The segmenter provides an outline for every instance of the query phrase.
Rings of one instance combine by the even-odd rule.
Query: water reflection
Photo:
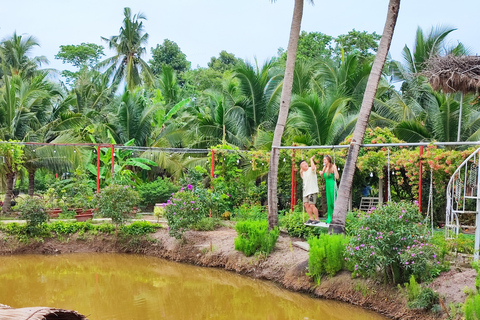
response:
[[[342,303],[313,299],[308,296],[290,292],[280,288],[269,282],[255,280],[217,269],[203,268],[171,262],[151,257],[115,254],[73,254],[56,256],[31,255],[0,257],[0,303],[14,307],[45,306],[76,310],[88,316],[89,320],[174,319],[265,319],[271,320],[292,319],[320,319],[324,320],[343,319],[386,319],[379,315]]]

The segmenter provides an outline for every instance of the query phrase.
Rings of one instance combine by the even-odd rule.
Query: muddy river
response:
[[[15,308],[25,307],[44,306],[76,310],[93,320],[215,319],[266,319],[270,320],[295,319],[320,319],[324,320],[337,319],[375,320],[387,319],[379,315],[347,304],[331,301],[326,301],[312,298],[307,295],[287,291],[270,282],[255,280],[222,270],[198,267],[168,261],[152,257],[118,254],[90,254],[65,254],[57,256],[33,255],[21,255],[0,257],[0,304],[5,304]]]

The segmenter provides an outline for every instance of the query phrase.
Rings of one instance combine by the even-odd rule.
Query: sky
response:
[[[144,25],[149,38],[145,60],[150,58],[151,48],[167,39],[176,42],[193,67],[206,67],[212,56],[218,56],[223,49],[237,57],[252,62],[256,60],[261,63],[276,55],[279,47],[287,48],[293,9],[294,0],[278,0],[273,3],[269,0],[122,0],[26,0],[16,1],[0,0],[0,39],[10,38],[14,33],[36,37],[41,46],[33,51],[34,56],[44,55],[50,62],[48,67],[60,70],[71,68],[53,57],[58,53],[60,45],[77,45],[83,42],[95,43],[107,47],[101,36],[108,38],[119,33],[123,18],[123,7],[130,7],[133,14],[141,12],[148,18]],[[390,51],[393,58],[402,61],[401,51],[406,44],[413,50],[416,29],[420,26],[425,32],[436,26],[447,26],[458,29],[447,38],[449,45],[455,45],[460,41],[470,49],[472,54],[480,54],[480,45],[478,33],[478,14],[480,7],[480,0],[402,0],[398,19]],[[320,32],[334,37],[352,30],[382,33],[388,6],[388,0],[315,0],[313,5],[305,0],[302,30],[309,32]],[[106,49],[106,56],[114,55]]]

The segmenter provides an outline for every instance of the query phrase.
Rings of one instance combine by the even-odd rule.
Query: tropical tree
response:
[[[132,91],[137,86],[143,83],[149,85],[153,85],[153,72],[147,63],[140,57],[147,51],[143,46],[148,42],[148,33],[144,33],[143,21],[147,18],[141,13],[132,16],[130,8],[126,7],[124,10],[124,17],[123,24],[118,35],[107,38],[101,38],[108,43],[109,48],[115,50],[116,54],[99,63],[99,67],[108,66],[107,73],[109,75],[113,74],[113,85],[116,87],[122,80],[126,81],[128,90]]]
[[[301,22],[303,14],[303,0],[295,0],[294,9],[290,34],[289,42],[287,50],[287,56],[285,72],[280,102],[280,108],[273,139],[268,178],[268,214],[269,230],[278,225],[278,216],[277,209],[278,201],[277,190],[278,168],[280,150],[277,148],[280,146],[282,137],[284,131],[291,99],[291,95],[293,83],[293,77],[294,73],[298,42],[301,26]]]
[[[329,232],[340,233],[344,233],[345,223],[348,206],[348,201],[351,192],[353,179],[361,143],[362,143],[367,126],[372,107],[379,82],[382,75],[382,71],[387,57],[394,31],[399,11],[400,0],[390,0],[389,3],[386,21],[380,42],[378,51],[373,64],[371,73],[368,79],[364,97],[353,135],[352,141],[348,150],[347,161],[344,168],[338,192],[338,196],[335,202],[335,207],[332,222],[329,228]]]
[[[186,56],[175,42],[168,39],[165,39],[162,45],[157,44],[156,48],[151,48],[152,58],[149,62],[154,75],[159,75],[162,71],[164,66],[169,66],[178,73],[182,73],[190,69],[191,63],[186,60]]]
[[[278,112],[278,100],[280,92],[282,78],[281,69],[277,65],[273,59],[265,62],[261,68],[257,65],[256,67],[248,63],[240,64],[234,71],[234,77],[238,79],[240,91],[244,98],[237,103],[244,111],[244,122],[245,134],[253,139],[258,129],[261,128],[273,129],[276,116]]]
[[[35,47],[40,46],[36,38],[32,36],[27,37],[19,36],[15,32],[11,38],[8,38],[2,41],[0,45],[0,60],[2,63],[3,74],[8,75],[20,75],[26,78],[32,78],[40,65],[43,63],[49,63],[46,57],[42,56],[31,58],[28,56]]]

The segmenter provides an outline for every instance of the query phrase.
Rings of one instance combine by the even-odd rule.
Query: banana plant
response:
[[[125,185],[128,184],[137,184],[138,180],[136,173],[137,169],[147,170],[151,170],[151,166],[155,166],[157,165],[154,161],[144,158],[134,156],[134,151],[130,150],[118,149],[114,150],[114,160],[113,173],[112,170],[112,147],[100,147],[100,176],[101,186],[109,185],[113,183]],[[87,166],[87,169],[92,175],[97,176],[97,168],[94,164],[97,160],[97,149],[90,155],[90,160]],[[124,144],[124,146],[134,146],[134,138]],[[113,146],[115,141],[109,131],[108,133]]]

